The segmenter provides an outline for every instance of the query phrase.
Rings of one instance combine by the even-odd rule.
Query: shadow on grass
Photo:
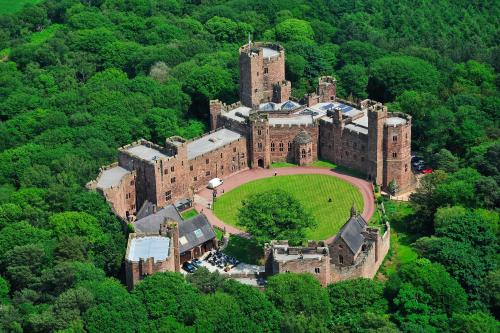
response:
[[[227,254],[232,256],[245,263],[257,265],[263,256],[263,248],[257,244],[254,239],[249,239],[234,235],[230,235],[229,242],[224,252]]]

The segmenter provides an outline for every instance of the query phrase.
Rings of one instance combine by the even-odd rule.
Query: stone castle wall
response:
[[[296,156],[296,148],[294,143],[294,139],[301,131],[305,130],[310,134],[312,141],[312,147],[311,151],[312,155],[312,160],[317,160],[318,156],[317,154],[318,150],[317,145],[319,132],[317,124],[313,125],[281,125],[269,126],[270,138],[270,149],[271,163],[278,162],[298,163]]]

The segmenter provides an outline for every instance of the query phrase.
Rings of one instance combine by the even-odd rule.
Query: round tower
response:
[[[261,42],[255,43],[251,43],[241,46],[239,50],[240,82],[240,99],[243,105],[250,107],[255,107],[262,103],[271,101],[273,98],[273,86],[281,84],[285,79],[285,54],[282,46],[274,43],[265,43]]]
[[[303,166],[309,165],[313,163],[313,159],[312,148],[313,150],[311,135],[304,130],[303,130],[297,134],[298,135],[294,138],[295,154],[295,160],[298,165]]]

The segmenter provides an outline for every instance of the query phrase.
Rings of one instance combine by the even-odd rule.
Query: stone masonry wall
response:
[[[295,156],[295,147],[293,141],[296,136],[303,130],[307,131],[311,137],[312,143],[312,159],[313,161],[317,160],[318,156],[317,154],[318,150],[317,146],[319,130],[317,125],[302,126],[294,125],[291,126],[287,125],[276,125],[269,127],[270,135],[270,147],[271,163],[278,162],[298,163]]]

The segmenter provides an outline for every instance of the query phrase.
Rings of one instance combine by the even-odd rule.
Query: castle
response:
[[[271,43],[250,43],[241,47],[239,51],[240,75],[240,102],[228,106],[217,100],[210,101],[210,120],[212,131],[198,138],[189,140],[179,137],[168,138],[163,146],[141,140],[120,148],[117,163],[102,168],[96,180],[89,183],[87,187],[98,190],[111,205],[115,213],[122,218],[133,221],[141,207],[148,202],[160,207],[193,197],[197,190],[206,186],[209,180],[216,177],[221,178],[247,168],[268,167],[274,162],[291,162],[302,166],[311,164],[319,158],[357,171],[385,189],[393,181],[401,192],[414,185],[414,176],[411,170],[411,116],[401,113],[390,113],[384,105],[367,99],[356,104],[340,100],[336,96],[336,80],[331,77],[320,77],[317,92],[305,95],[300,101],[291,98],[291,83],[285,79],[285,51],[280,45]]]
[[[307,246],[290,246],[287,241],[273,241],[265,246],[265,271],[267,276],[286,272],[301,273],[309,273],[316,277],[324,287],[331,283],[358,277],[373,278],[388,252],[390,245],[390,224],[386,224],[384,233],[380,235],[381,229],[368,227],[368,223],[356,211],[353,206],[349,219],[330,243],[309,241]]]

